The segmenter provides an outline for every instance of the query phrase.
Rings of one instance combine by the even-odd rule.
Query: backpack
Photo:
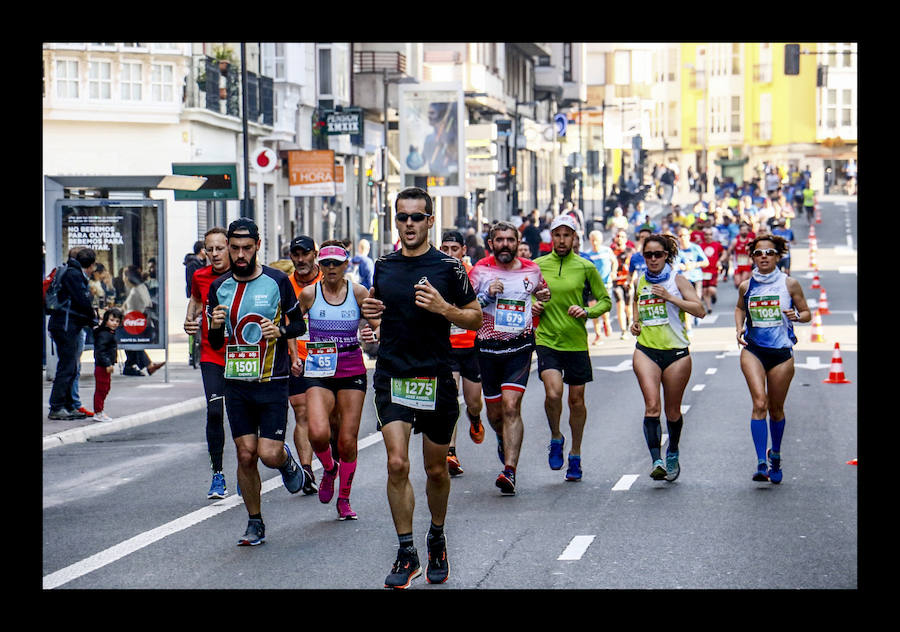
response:
[[[67,268],[67,264],[63,263],[53,270],[48,277],[43,280],[43,300],[44,310],[46,314],[50,314],[55,311],[67,307],[70,299],[61,303],[59,299],[59,293],[62,286],[62,278],[64,273]]]

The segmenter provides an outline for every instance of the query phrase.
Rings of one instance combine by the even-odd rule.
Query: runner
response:
[[[717,285],[720,272],[723,266],[722,261],[725,249],[715,236],[715,230],[710,224],[703,228],[703,237],[699,245],[708,259],[708,265],[702,268],[702,296],[706,312],[711,313],[714,305],[717,301]]]
[[[814,213],[816,202],[816,193],[812,186],[808,181],[802,191],[803,205],[808,225],[812,223],[814,218]]]
[[[616,273],[613,278],[613,291],[616,301],[617,316],[622,340],[628,339],[630,324],[633,320],[633,316],[631,299],[632,295],[632,287],[628,282],[630,259],[634,251],[634,244],[627,239],[627,232],[619,229],[615,234],[614,241],[611,247],[617,259],[618,264]]]
[[[679,441],[684,422],[681,407],[682,396],[691,374],[692,362],[689,352],[686,322],[686,313],[702,319],[705,315],[703,305],[692,283],[683,275],[676,272],[675,267],[680,248],[675,238],[663,235],[651,235],[643,243],[643,254],[647,268],[639,279],[635,294],[634,309],[638,316],[630,331],[637,339],[633,359],[633,368],[642,392],[645,407],[643,429],[653,464],[650,476],[655,480],[675,481],[680,474]],[[665,463],[661,457],[661,413],[664,409],[669,439]],[[660,399],[660,386],[664,396],[664,408]]]
[[[481,385],[481,375],[475,348],[476,332],[464,329],[451,324],[450,334],[451,350],[451,357],[454,379],[462,390],[467,416],[470,422],[469,435],[474,443],[479,444],[483,442],[485,431],[479,415],[483,407]],[[468,273],[473,267],[463,259],[465,244],[462,234],[457,231],[447,231],[442,235],[441,252],[460,260]],[[447,457],[448,470],[451,476],[457,476],[464,473],[456,451],[457,424],[453,430]]]
[[[196,270],[190,279],[191,296],[188,305],[183,327],[188,336],[200,336],[200,369],[206,400],[206,440],[212,474],[212,481],[207,495],[207,499],[220,499],[227,496],[227,486],[223,471],[223,458],[225,439],[224,371],[225,367],[224,350],[213,350],[209,343],[209,323],[202,315],[207,311],[209,287],[213,281],[229,270],[227,230],[220,227],[213,227],[204,234],[204,247],[211,264]]]
[[[362,307],[363,316],[369,319],[381,319],[379,351],[373,380],[378,426],[382,433],[387,455],[387,495],[399,544],[398,554],[391,572],[385,579],[385,588],[407,588],[421,570],[413,538],[414,493],[409,478],[409,442],[412,431],[423,434],[422,446],[431,523],[427,540],[429,561],[426,576],[429,583],[444,583],[450,575],[444,529],[450,485],[446,457],[453,429],[459,414],[458,392],[452,373],[449,336],[451,323],[465,329],[476,330],[482,325],[482,312],[462,263],[445,255],[428,243],[428,232],[435,223],[432,199],[423,189],[411,187],[400,191],[395,202],[395,221],[400,237],[400,249],[379,258],[375,265],[374,283]]]
[[[612,292],[612,280],[616,275],[618,267],[618,259],[608,246],[603,245],[603,233],[598,230],[593,230],[588,235],[591,249],[581,253],[594,264],[600,275],[609,296]],[[603,330],[606,337],[611,336],[611,328],[609,311],[602,314]],[[594,318],[593,323],[595,335],[592,345],[602,344],[599,325],[601,318]],[[590,291],[586,288],[586,304],[590,307],[596,304],[596,299]]]
[[[736,289],[743,282],[748,279],[751,273],[752,263],[748,246],[750,242],[755,236],[748,222],[742,221],[740,225],[739,233],[732,241],[728,249],[728,259],[734,261],[733,279]]]
[[[318,493],[320,502],[328,504],[333,496],[335,479],[339,477],[340,481],[336,506],[339,520],[357,520],[357,515],[350,506],[349,499],[357,462],[357,448],[360,420],[368,382],[358,334],[361,317],[359,305],[368,295],[365,286],[345,278],[351,255],[338,240],[330,240],[322,243],[317,260],[323,275],[320,282],[306,286],[300,293],[299,301],[308,323],[308,336],[303,374],[306,384],[307,413],[310,443],[324,470]],[[334,456],[331,445],[332,435],[330,420],[336,411],[338,416],[338,453]],[[372,330],[377,330],[378,322],[372,319],[368,324]]]
[[[782,237],[785,241],[786,252],[778,259],[777,267],[790,277],[791,268],[791,255],[790,250],[796,242],[795,234],[792,229],[788,227],[787,220],[782,218],[774,223],[771,234]]]
[[[740,285],[735,313],[736,340],[741,348],[740,362],[752,399],[751,431],[758,462],[751,480],[781,483],[783,476],[781,465],[781,444],[785,427],[784,403],[794,372],[793,345],[798,342],[793,329],[793,322],[808,323],[811,319],[811,313],[799,282],[776,268],[778,260],[786,251],[785,241],[781,236],[761,235],[750,241],[750,251],[756,267],[750,278]],[[771,448],[767,451],[769,433],[771,433]],[[766,412],[770,415],[768,429],[766,423]]]
[[[537,263],[517,257],[519,233],[511,223],[501,221],[493,225],[489,234],[489,241],[493,254],[478,262],[470,271],[469,276],[483,311],[483,323],[477,333],[476,347],[488,420],[497,436],[498,452],[504,468],[494,483],[504,495],[516,494],[516,471],[524,433],[521,411],[521,403],[529,377],[534,340],[532,324],[532,295],[545,302],[551,298]]]
[[[538,360],[538,373],[545,390],[545,410],[551,435],[548,461],[552,470],[562,469],[565,437],[560,431],[560,422],[564,384],[568,385],[569,424],[572,437],[566,480],[577,481],[582,479],[581,456],[581,443],[586,417],[584,398],[585,385],[593,379],[587,340],[585,319],[599,317],[610,309],[611,302],[596,267],[573,251],[576,224],[566,216],[559,216],[550,224],[554,251],[535,260],[552,294],[551,300],[544,303],[539,326],[536,331],[536,348]],[[582,306],[583,290],[586,280],[598,303],[586,309]]]
[[[257,462],[278,470],[289,493],[299,493],[305,482],[305,473],[297,464],[284,440],[287,420],[289,359],[287,340],[303,334],[306,330],[299,305],[287,276],[283,272],[258,263],[257,255],[260,244],[258,228],[250,218],[240,218],[229,225],[227,236],[231,270],[212,282],[208,291],[209,341],[212,350],[225,349],[225,406],[237,452],[238,468],[237,476],[245,507],[249,515],[247,529],[237,544],[253,546],[265,542],[265,529],[260,505],[261,483]]]
[[[691,241],[689,228],[682,227],[677,230],[678,241],[680,250],[675,262],[675,272],[684,276],[693,284],[697,297],[702,296],[702,281],[703,275],[702,268],[706,267],[709,263],[708,259],[698,244]],[[692,324],[697,324],[698,318],[686,319],[686,330],[689,338],[692,332]]]
[[[317,493],[318,489],[312,467],[313,450],[309,440],[307,398],[306,392],[308,385],[302,370],[307,357],[306,343],[309,339],[308,318],[304,316],[307,326],[307,332],[297,339],[288,343],[291,359],[291,372],[288,379],[289,387],[289,400],[294,416],[293,442],[297,451],[297,459],[306,474],[306,480],[303,490],[304,495],[311,495]],[[293,270],[288,276],[298,300],[303,289],[321,281],[323,274],[322,268],[317,263],[318,250],[314,241],[310,236],[303,235],[293,238],[289,246],[288,253]]]

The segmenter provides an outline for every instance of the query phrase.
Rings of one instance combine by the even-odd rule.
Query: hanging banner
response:
[[[432,196],[464,196],[464,173],[465,141],[464,120],[465,114],[462,85],[458,83],[427,83],[423,84],[399,84],[399,135],[403,186],[424,186]]]
[[[288,152],[288,159],[290,194],[294,196],[335,196],[335,159],[333,150],[292,150]]]

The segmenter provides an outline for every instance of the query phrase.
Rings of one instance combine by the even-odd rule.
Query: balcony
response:
[[[353,73],[379,73],[386,71],[389,73],[406,73],[406,58],[403,54],[396,52],[372,51],[354,51],[353,62]]]
[[[535,84],[534,89],[536,93],[546,93],[556,95],[557,99],[562,95],[564,83],[563,76],[563,72],[561,67],[549,65],[536,65],[534,68],[534,80]]]
[[[221,64],[209,56],[195,57],[190,79],[185,84],[185,107],[203,110],[238,119],[241,119],[241,73],[238,63]],[[247,122],[272,127],[274,122],[273,79],[268,77],[247,71]]]

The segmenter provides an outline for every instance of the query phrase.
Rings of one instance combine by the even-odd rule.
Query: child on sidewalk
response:
[[[113,420],[104,412],[104,403],[110,389],[112,375],[116,363],[117,347],[115,332],[122,322],[123,314],[119,308],[111,308],[105,311],[101,324],[93,330],[94,342],[94,358],[95,364],[94,373],[95,381],[94,404],[94,421],[104,422]]]

